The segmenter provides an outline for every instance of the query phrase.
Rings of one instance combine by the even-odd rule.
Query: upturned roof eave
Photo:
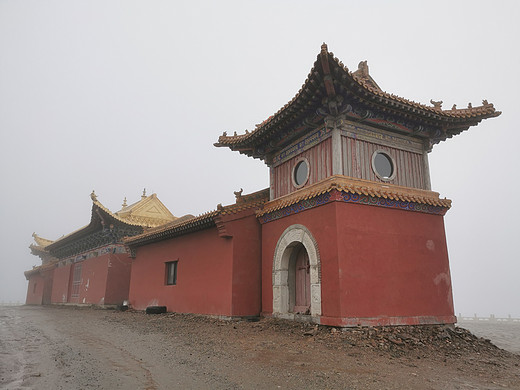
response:
[[[227,147],[248,155],[262,158],[262,156],[254,156],[255,146],[260,144],[277,132],[283,130],[279,125],[285,123],[302,120],[305,115],[305,111],[310,111],[310,106],[305,110],[301,110],[309,101],[309,96],[314,96],[318,92],[322,97],[328,94],[327,87],[322,68],[323,58],[327,59],[328,69],[334,85],[340,90],[344,88],[365,104],[379,107],[397,116],[410,117],[436,126],[447,132],[461,128],[467,129],[485,119],[499,116],[501,112],[495,110],[493,105],[484,100],[482,106],[459,109],[442,110],[439,106],[428,106],[385,92],[356,76],[340,61],[324,45],[305,82],[293,99],[251,132],[245,134],[228,136],[225,132],[214,145],[218,147]],[[316,110],[322,106],[322,102],[314,99],[312,108]]]
[[[186,220],[174,221],[172,223],[148,230],[139,235],[127,237],[122,241],[130,248],[136,248],[151,243],[168,239],[202,230],[213,227],[218,225],[218,220],[223,216],[228,216],[231,214],[236,214],[250,209],[262,207],[264,203],[269,200],[269,188],[242,196],[242,190],[234,194],[237,198],[236,203],[226,206],[218,205],[217,209]]]
[[[124,224],[128,226],[142,226],[135,223],[130,223],[118,217],[112,213],[106,208],[98,201],[94,201],[92,207],[91,218],[90,223],[58,239],[51,244],[45,248],[50,252],[54,251],[65,245],[82,237],[89,234],[94,231],[98,230],[102,225],[101,221],[96,215],[96,211],[101,212],[112,221],[116,221],[120,223]]]

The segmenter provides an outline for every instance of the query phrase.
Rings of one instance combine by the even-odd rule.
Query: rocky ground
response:
[[[24,307],[0,307],[0,387],[8,389],[28,388],[49,389],[360,389],[520,389],[520,356],[496,347],[488,340],[475,336],[464,328],[437,326],[338,329],[264,318],[258,322],[240,321],[225,321],[201,316],[176,314],[147,315],[141,312],[123,312],[67,307]]]

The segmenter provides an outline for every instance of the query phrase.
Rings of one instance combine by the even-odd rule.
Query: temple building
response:
[[[165,224],[177,220],[155,195],[146,196],[144,191],[140,200],[128,206],[125,198],[122,209],[114,214],[100,203],[93,190],[91,197],[93,201],[90,224],[54,241],[48,240],[33,234],[35,244],[30,245],[31,252],[42,259],[42,264],[25,273],[26,279],[29,281],[26,304],[63,304],[70,303],[81,304],[118,305],[128,298],[131,264],[126,248],[122,243],[123,238],[143,233],[147,229]]]
[[[169,311],[198,313],[225,316],[273,316],[338,326],[455,323],[450,272],[443,216],[451,206],[451,201],[431,190],[428,156],[434,145],[458,134],[485,119],[499,116],[493,105],[485,101],[477,107],[443,109],[441,101],[431,101],[431,106],[418,103],[384,92],[370,75],[366,61],[360,63],[356,71],[350,72],[324,44],[304,84],[293,99],[253,130],[240,135],[223,133],[215,144],[264,161],[270,172],[270,188],[250,195],[236,194],[237,202],[192,219],[174,222],[125,239],[133,258],[129,303],[138,310],[153,305],[165,305]]]
[[[450,271],[443,216],[451,208],[451,201],[431,190],[428,158],[433,146],[477,125],[481,120],[499,116],[500,112],[486,101],[476,107],[442,109],[442,101],[430,101],[431,105],[421,104],[384,92],[370,75],[366,60],[354,72],[349,71],[324,44],[303,85],[292,100],[263,122],[244,134],[222,134],[215,145],[261,160],[269,167],[270,188],[249,194],[237,190],[235,203],[196,217],[188,216],[144,225],[130,219],[124,209],[113,215],[94,199],[91,225],[54,242],[35,237],[37,245],[30,249],[47,261],[25,275],[30,279],[28,298],[48,302],[82,302],[119,303],[127,295],[132,308],[143,310],[150,306],[166,306],[168,311],[214,315],[224,317],[271,316],[337,326],[420,324],[455,324]],[[98,274],[94,275],[94,264],[100,264]],[[115,294],[111,286],[121,286]]]

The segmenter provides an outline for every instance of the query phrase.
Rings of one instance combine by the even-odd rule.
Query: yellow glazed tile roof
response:
[[[274,211],[290,206],[303,200],[306,200],[334,190],[346,192],[354,194],[371,196],[400,201],[413,202],[426,205],[443,207],[449,209],[451,206],[451,200],[447,199],[440,199],[437,192],[398,186],[390,184],[379,183],[340,175],[336,175],[325,179],[315,184],[274,200],[265,204],[263,209],[257,212],[257,216],[261,216]]]

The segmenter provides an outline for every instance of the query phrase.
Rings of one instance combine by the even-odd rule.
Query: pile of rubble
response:
[[[334,348],[349,348],[353,347],[391,352],[392,355],[400,355],[409,354],[412,350],[419,354],[429,352],[440,352],[446,356],[456,357],[468,352],[479,353],[500,357],[511,354],[492,344],[489,339],[481,338],[474,335],[468,330],[460,327],[448,325],[424,325],[402,326],[367,327],[340,328],[321,326],[310,324],[297,324],[286,321],[271,319],[264,319],[258,324],[252,325],[258,328],[265,327],[288,331],[291,333],[300,332],[303,337],[311,337],[318,341],[324,342]]]

